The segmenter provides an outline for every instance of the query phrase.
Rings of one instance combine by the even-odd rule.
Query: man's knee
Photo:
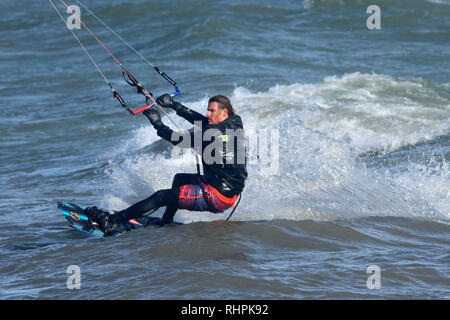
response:
[[[159,206],[177,206],[178,204],[178,199],[180,187],[174,187],[170,189],[165,189],[159,190],[154,193],[154,195],[158,200]]]
[[[180,185],[190,184],[193,178],[194,174],[184,173],[176,173],[174,177],[172,183],[172,188],[182,186]]]
[[[156,198],[158,203],[162,205],[163,205],[165,201],[164,201],[167,197],[167,193],[168,193],[170,189],[162,189],[157,191],[148,198],[154,197]]]
[[[181,173],[177,173],[177,175],[176,173],[172,181],[172,187],[179,185],[182,175]]]

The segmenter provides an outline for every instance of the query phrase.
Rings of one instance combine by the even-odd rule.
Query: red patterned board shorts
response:
[[[178,201],[179,209],[184,209],[192,211],[210,211],[216,213],[222,213],[226,210],[232,207],[235,203],[239,195],[236,195],[232,198],[228,198],[223,195],[216,189],[210,185],[206,184],[203,184],[204,189],[209,199],[209,201],[213,208],[208,208],[208,203],[204,196],[201,186],[198,184],[189,184],[180,186],[179,200]]]

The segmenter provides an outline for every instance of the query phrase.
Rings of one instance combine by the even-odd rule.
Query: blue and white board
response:
[[[58,207],[69,223],[74,228],[87,233],[100,237],[105,237],[104,233],[100,230],[95,222],[90,221],[84,213],[85,207],[76,204],[64,202],[58,202]],[[136,219],[132,219],[122,224],[122,232],[157,224],[160,218],[154,217],[143,217]],[[183,224],[178,222],[174,222],[174,224]]]

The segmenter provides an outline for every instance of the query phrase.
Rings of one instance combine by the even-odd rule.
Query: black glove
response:
[[[175,104],[175,103],[172,98],[169,94],[164,94],[157,98],[156,101],[160,106],[168,108],[173,108]]]
[[[161,117],[158,111],[152,108],[147,108],[143,113],[149,120],[154,127],[162,126]]]

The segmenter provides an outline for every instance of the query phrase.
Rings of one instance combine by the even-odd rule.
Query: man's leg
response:
[[[198,174],[179,173],[174,176],[171,189],[161,190],[157,192],[150,197],[137,203],[126,209],[115,214],[120,214],[120,221],[127,221],[131,219],[135,219],[141,217],[145,214],[151,214],[162,206],[166,206],[160,225],[169,224],[173,222],[173,218],[178,208],[178,204],[179,186],[198,183]]]
[[[198,184],[199,182],[199,178],[198,174],[184,173],[179,173],[175,175],[172,182],[172,188],[177,187],[179,187],[183,185],[194,184]]]
[[[152,213],[161,207],[165,206],[169,206],[178,201],[178,193],[176,193],[176,190],[170,189],[166,189],[157,191],[148,198],[138,202],[126,209],[118,212],[114,214],[120,222],[124,222],[133,219],[139,218],[146,214],[150,214]]]
[[[178,208],[178,199],[180,188],[178,186],[192,183],[198,179],[195,174],[176,174],[173,180],[171,189],[165,189],[157,191],[148,198],[138,202],[126,209],[118,212],[112,215],[95,207],[88,207],[86,210],[86,214],[99,224],[101,230],[108,234],[116,230],[120,230],[120,224],[129,220],[139,218],[146,214],[150,214],[152,213],[161,207],[166,206],[166,210],[160,224],[171,223]]]
[[[137,203],[124,210],[111,214],[108,212],[99,209],[95,207],[89,207],[85,209],[86,215],[99,225],[99,228],[107,235],[113,234],[115,232],[121,232],[121,223],[125,222],[131,219],[135,219],[141,217],[146,213],[150,212],[151,213],[163,206],[168,206],[178,200],[178,194],[171,189],[166,189],[157,191],[148,198]]]
[[[172,206],[167,206],[161,220],[160,225],[169,224],[170,224],[173,222],[173,218],[175,214],[178,209],[178,205],[170,205]]]
[[[183,185],[192,184],[198,181],[198,174],[180,173],[174,176],[172,183],[172,189],[177,195],[177,199],[167,206],[164,213],[161,221],[161,225],[165,224],[169,224],[173,222],[173,218],[175,214],[178,209],[178,197],[180,189],[179,187]]]

